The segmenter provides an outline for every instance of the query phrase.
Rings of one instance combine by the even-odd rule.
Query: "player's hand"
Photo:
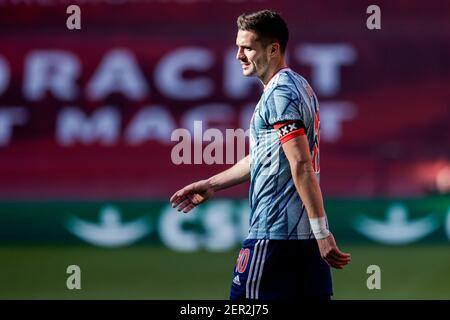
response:
[[[215,191],[210,185],[209,180],[202,180],[191,184],[181,189],[174,193],[170,199],[173,208],[175,208],[179,211],[184,211],[182,212],[187,213],[193,209],[193,208],[209,199],[214,196]]]
[[[333,235],[331,234],[326,238],[318,240],[317,241],[321,256],[330,266],[337,269],[341,269],[351,261],[351,255],[348,253],[344,253],[339,250],[337,246]]]

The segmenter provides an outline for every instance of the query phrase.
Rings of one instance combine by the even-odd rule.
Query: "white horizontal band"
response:
[[[325,217],[320,217],[322,218],[309,218],[310,222],[311,228],[316,239],[318,240],[323,239],[329,236],[330,232],[327,226],[327,222]]]

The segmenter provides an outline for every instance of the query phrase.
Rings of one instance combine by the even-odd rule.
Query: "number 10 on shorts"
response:
[[[250,254],[250,250],[248,248],[244,248],[240,250],[236,265],[236,271],[239,273],[243,273],[245,270],[248,263],[249,258]]]

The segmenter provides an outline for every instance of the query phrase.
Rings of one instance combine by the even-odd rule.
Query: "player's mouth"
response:
[[[242,64],[242,69],[246,70],[247,69],[249,68],[250,64]]]

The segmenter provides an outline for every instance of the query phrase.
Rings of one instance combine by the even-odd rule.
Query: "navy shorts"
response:
[[[316,239],[306,240],[278,240],[256,239],[248,239],[243,242],[233,273],[230,300],[243,300],[250,299],[273,300],[313,299],[328,300],[332,297],[332,281],[330,268],[326,262],[321,258]]]

